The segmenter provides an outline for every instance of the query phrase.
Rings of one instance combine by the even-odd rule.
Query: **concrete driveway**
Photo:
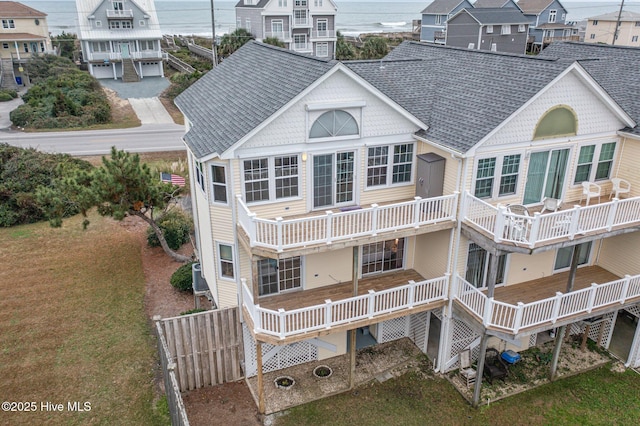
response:
[[[101,85],[115,91],[121,99],[128,99],[131,105],[142,124],[172,124],[173,120],[157,97],[171,84],[165,77],[146,77],[138,82],[132,83],[125,83],[121,80],[103,79],[99,80]]]
[[[161,103],[158,97],[154,97],[152,98],[128,98],[129,102],[142,124],[170,124],[174,123],[172,118]]]
[[[6,129],[10,128],[12,124],[10,118],[10,112],[17,108],[19,106],[23,104],[22,98],[17,98],[10,101],[4,102],[0,102],[0,129]]]

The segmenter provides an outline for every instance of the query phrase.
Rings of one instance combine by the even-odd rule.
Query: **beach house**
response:
[[[298,52],[311,54],[323,58],[333,58],[335,54],[336,35],[335,18],[337,11],[336,3],[332,0],[241,0],[235,5],[236,19],[236,28],[244,28],[259,40],[263,40],[267,38],[276,38],[282,41],[288,49]]]
[[[549,51],[545,59],[447,47],[430,43],[404,42],[383,60],[344,62],[325,60],[251,41],[179,96],[175,102],[184,115],[198,258],[216,308],[239,306],[243,318],[245,375],[250,377],[312,361],[328,359],[363,346],[407,338],[431,358],[437,372],[458,369],[462,352],[477,360],[480,377],[487,348],[520,351],[565,332],[588,334],[599,346],[608,347],[620,311],[640,317],[640,266],[636,257],[640,244],[640,180],[635,167],[640,156],[640,107],[637,82],[631,75],[640,63],[637,49],[589,50],[581,45]],[[640,333],[637,328],[624,362],[630,366],[640,366]],[[251,79],[237,78],[250,72]]]
[[[82,52],[82,61],[88,65],[89,72],[98,79],[111,78],[126,81],[137,81],[142,78],[152,76],[163,76],[163,57],[160,44],[162,36],[153,0],[75,0],[78,16],[78,36]]]
[[[623,46],[640,47],[640,13],[639,13],[624,10],[620,12],[612,12],[588,18],[584,41],[588,43],[600,43],[613,44]]]
[[[49,35],[46,14],[23,4],[11,1],[1,1],[0,6],[0,18],[2,25],[0,32],[0,87],[15,89],[28,83],[28,71],[25,66],[26,62],[34,55],[45,53],[54,53]]]
[[[528,50],[534,52],[538,52],[551,43],[555,41],[578,41],[577,28],[570,24],[566,23],[567,9],[557,0],[519,0],[517,4],[530,21],[529,32],[530,37]]]
[[[445,44],[446,24],[448,19],[456,13],[465,8],[473,8],[472,3],[467,0],[434,0],[421,11],[421,25],[420,40],[424,42],[429,42],[441,44]]]

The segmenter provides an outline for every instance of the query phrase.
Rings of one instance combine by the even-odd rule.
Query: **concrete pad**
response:
[[[158,97],[154,97],[152,98],[129,98],[129,102],[143,125],[146,124],[173,124],[173,120],[160,101]]]
[[[5,129],[11,127],[12,123],[10,119],[10,112],[17,108],[19,106],[23,104],[22,98],[17,98],[10,101],[4,102],[0,102],[0,129]]]

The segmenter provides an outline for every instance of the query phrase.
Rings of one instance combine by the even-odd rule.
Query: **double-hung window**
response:
[[[195,168],[194,166],[196,181],[201,189],[206,195],[206,189],[204,171],[203,164],[200,162],[196,161],[194,162]]]
[[[227,204],[227,189],[225,167],[220,165],[212,165],[211,168],[212,186],[213,202]]]
[[[616,142],[611,142],[598,145],[588,145],[582,146],[579,153],[574,183],[578,184],[584,181],[605,180],[610,178],[616,146]]]
[[[507,35],[511,34],[511,25],[502,25],[501,28],[501,34],[503,35]]]
[[[268,258],[261,259],[257,261],[258,277],[258,288],[260,296],[279,293],[300,288],[302,287],[301,268],[302,262],[300,256],[277,260]]]
[[[15,24],[13,19],[3,19],[2,22],[2,27],[5,29],[11,29],[15,28]]]
[[[233,246],[228,244],[218,243],[219,265],[219,274],[221,278],[231,279],[235,278],[234,268],[233,251]]]
[[[515,194],[517,190],[517,185],[521,159],[521,154],[513,154],[500,157],[493,157],[480,159],[477,166],[474,195],[479,198],[493,198]],[[496,186],[496,178],[500,178]]]
[[[408,183],[411,181],[414,146],[411,142],[410,144],[401,144],[389,146],[378,146],[368,148],[367,167],[367,187],[372,187]]]
[[[551,23],[555,23],[556,21],[557,14],[557,10],[550,10],[549,13],[548,22]]]
[[[524,32],[526,31],[526,27],[525,24],[519,24],[518,27],[518,32]]]
[[[489,34],[493,33],[493,25],[487,25],[486,28],[486,33]]]
[[[273,200],[285,198],[297,197],[299,189],[299,170],[298,155],[288,156],[269,157],[247,160],[243,161],[243,172],[244,180],[245,198],[248,203]]]

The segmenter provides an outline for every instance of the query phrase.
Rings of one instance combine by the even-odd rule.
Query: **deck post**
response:
[[[379,205],[375,203],[371,205],[371,234],[372,236],[376,236],[378,232],[378,225]]]
[[[423,199],[417,195],[415,198],[414,196],[414,228],[419,228],[420,224],[421,200]]]
[[[252,287],[252,295],[254,304],[259,304],[259,283],[258,260],[258,256],[252,254],[251,261]]]
[[[607,232],[610,232],[615,223],[615,219],[616,215],[619,205],[619,200],[618,198],[614,198],[611,205],[610,206],[609,213],[607,219]]]
[[[260,341],[256,341],[257,370],[257,376],[258,398],[258,407],[260,415],[265,413],[265,406],[264,383],[263,372],[262,349],[262,344]]]
[[[473,395],[472,404],[473,408],[477,408],[479,403],[482,383],[484,367],[486,352],[488,341],[488,336],[485,332],[481,339],[479,356],[477,364],[476,373],[476,378]]]

